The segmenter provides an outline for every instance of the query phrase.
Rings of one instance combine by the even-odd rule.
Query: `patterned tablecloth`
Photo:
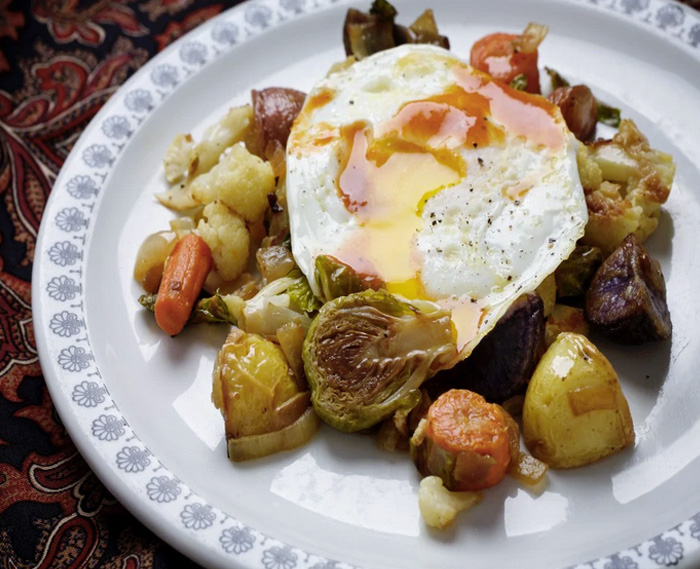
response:
[[[0,0],[0,301],[0,567],[48,569],[174,567],[181,569],[197,567],[149,532],[113,498],[84,462],[64,429],[49,397],[37,356],[32,325],[30,285],[34,247],[42,215],[52,184],[74,142],[97,111],[126,78],[163,48],[199,24],[239,2],[232,0]],[[685,3],[700,9],[700,0],[689,0]]]

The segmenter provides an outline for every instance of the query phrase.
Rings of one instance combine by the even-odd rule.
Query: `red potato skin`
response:
[[[582,141],[588,141],[592,139],[595,133],[597,121],[597,105],[596,100],[590,89],[585,84],[565,87],[560,87],[556,89],[549,95],[548,99],[559,107],[567,125],[576,138]]]
[[[252,96],[254,115],[254,153],[266,159],[269,147],[271,152],[278,145],[285,149],[290,132],[293,123],[300,111],[307,95],[302,92],[286,88],[272,87],[258,91],[253,89]]]
[[[518,36],[514,34],[500,33],[496,33],[485,36],[473,44],[470,55],[470,62],[471,66],[490,75],[497,81],[508,86],[519,75],[525,75],[527,81],[526,92],[537,94],[541,93],[539,80],[538,59],[538,52],[527,53],[515,51],[513,42]]]

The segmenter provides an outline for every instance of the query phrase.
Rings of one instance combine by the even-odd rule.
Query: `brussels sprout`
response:
[[[434,380],[445,386],[468,389],[484,396],[488,402],[501,402],[517,394],[524,393],[541,351],[540,347],[543,341],[545,325],[543,303],[537,294],[528,294],[520,297],[514,302],[492,331],[479,343],[470,356],[449,370],[443,372]]]
[[[223,412],[230,457],[235,460],[255,457],[235,454],[238,450],[235,441],[281,431],[293,424],[304,415],[309,406],[309,392],[301,390],[290,369],[282,351],[277,345],[256,334],[248,334],[237,328],[233,328],[217,356],[213,374],[213,403]],[[272,451],[289,449],[292,440],[297,447],[300,442],[298,438],[280,435],[280,445]],[[266,448],[270,448],[268,439]]]
[[[275,335],[278,329],[289,322],[300,322],[306,330],[310,324],[310,319],[306,312],[313,312],[321,304],[315,301],[307,281],[300,271],[294,270],[287,276],[269,283],[251,299],[245,303],[238,324],[245,331],[271,337]]]
[[[596,272],[603,261],[603,256],[601,251],[598,247],[584,245],[576,247],[567,260],[562,262],[555,272],[556,285],[558,297],[576,297],[583,296],[587,290]]]
[[[672,331],[672,325],[666,301],[666,285],[658,261],[650,257],[635,235],[630,233],[622,243],[605,261],[596,273],[586,296],[585,307],[585,317],[593,326],[616,342],[636,344],[652,340],[662,340],[670,338]]]
[[[321,296],[324,301],[329,301],[339,297],[344,296],[370,288],[351,267],[330,256],[320,255],[315,259],[315,278],[320,288]]]
[[[300,270],[296,269],[289,273],[290,277],[294,278],[294,282],[290,284],[287,290],[290,300],[292,306],[301,311],[308,313],[316,312],[321,307],[322,303],[314,294],[307,280]]]
[[[368,14],[354,9],[348,9],[343,29],[343,42],[347,56],[353,56],[358,60],[384,50],[407,43],[433,44],[449,49],[449,42],[448,38],[439,34],[432,10],[427,9],[408,27],[397,25],[394,20],[397,15],[395,7],[386,0],[374,0]]]
[[[422,311],[384,291],[369,290],[338,298],[325,304],[313,321],[304,343],[303,352],[304,369],[312,391],[312,403],[319,416],[330,425],[344,432],[359,431],[375,425],[400,409],[410,409],[420,401],[420,385],[441,367],[453,361],[457,354],[449,312],[435,306],[435,311],[430,313]]]

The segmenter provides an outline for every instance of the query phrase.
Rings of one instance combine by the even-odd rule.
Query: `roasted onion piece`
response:
[[[615,341],[622,343],[638,344],[647,341],[668,339],[672,332],[672,325],[666,301],[666,291],[665,280],[658,261],[650,257],[635,235],[631,233],[603,263],[596,273],[586,296],[585,309],[585,318],[601,332]]]
[[[303,353],[304,368],[312,393],[312,403],[318,415],[326,422],[337,429],[346,432],[358,431],[372,427],[401,409],[412,409],[421,399],[419,388],[427,378],[456,357],[456,351],[449,312],[435,306],[432,312],[422,310],[383,291],[368,290],[341,297],[326,303],[313,321],[304,342]]]
[[[544,336],[544,307],[541,298],[535,294],[526,294],[516,300],[491,332],[482,340],[469,357],[450,370],[442,372],[436,379],[441,385],[470,390],[480,394],[489,402],[502,402],[511,397],[525,392],[530,377],[537,363]]]

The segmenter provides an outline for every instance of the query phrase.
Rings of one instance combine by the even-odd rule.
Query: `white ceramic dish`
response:
[[[417,507],[417,475],[407,456],[381,453],[369,437],[343,435],[324,428],[307,448],[245,464],[228,463],[221,418],[210,402],[210,375],[213,358],[226,333],[225,327],[198,327],[173,340],[162,335],[136,302],[139,291],[131,277],[135,252],[146,234],[166,226],[169,213],[154,201],[153,193],[164,186],[160,160],[176,132],[199,131],[230,105],[247,101],[250,88],[277,85],[306,89],[342,56],[341,23],[348,3],[325,0],[271,0],[245,4],[200,27],[151,61],[108,102],[77,143],[53,189],[41,229],[33,275],[34,322],[44,373],[55,403],[76,445],[107,486],[132,512],[165,539],[204,566],[253,569],[471,567],[638,569],[671,565],[687,568],[700,566],[700,398],[695,387],[700,359],[697,234],[700,227],[700,112],[700,15],[686,8],[656,0],[576,0],[490,1],[436,0],[432,3],[442,32],[450,37],[454,51],[466,57],[472,41],[491,31],[521,30],[529,20],[547,23],[551,31],[541,49],[540,62],[593,87],[598,96],[634,118],[655,146],[674,154],[678,167],[676,182],[657,231],[647,244],[651,253],[662,261],[675,330],[672,342],[631,348],[600,344],[621,375],[636,423],[636,447],[591,467],[550,473],[548,489],[537,495],[509,480],[486,493],[485,500],[445,533],[432,533],[421,523]],[[397,1],[401,21],[412,21],[429,1]],[[352,2],[365,10],[369,2]]]

